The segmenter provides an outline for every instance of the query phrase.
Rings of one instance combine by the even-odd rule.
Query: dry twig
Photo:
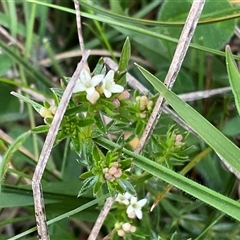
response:
[[[32,185],[34,201],[36,219],[39,238],[45,240],[49,239],[49,237],[47,229],[45,211],[44,202],[42,194],[41,183],[41,179],[49,157],[62,119],[66,110],[67,106],[72,94],[73,89],[83,67],[86,62],[88,57],[91,52],[87,51],[78,65],[72,77],[65,90],[61,100],[58,107],[57,111],[54,117],[50,128],[43,146],[32,180]]]
[[[79,77],[80,73],[87,61],[90,51],[86,51],[88,52],[84,53],[81,61],[78,65],[65,90],[61,100],[58,107],[57,111],[54,117],[48,133],[41,152],[38,163],[35,170],[32,180],[32,185],[34,201],[35,212],[38,234],[39,238],[45,240],[49,239],[48,231],[47,228],[45,211],[43,195],[42,196],[41,182],[42,176],[45,168],[53,146],[58,130],[67,107],[71,97],[76,82]],[[76,13],[76,17],[78,28],[78,33],[81,49],[83,53],[84,47],[83,41],[81,35],[81,28],[80,15],[78,2],[79,1],[75,0]]]
[[[179,39],[179,43],[178,44],[172,61],[168,72],[164,82],[167,87],[171,89],[175,81],[185,56],[194,32],[205,2],[205,0],[195,0],[193,3]],[[154,108],[145,129],[143,134],[135,151],[136,153],[140,153],[143,149],[147,142],[162,112],[162,106],[164,99],[160,94],[157,100]]]

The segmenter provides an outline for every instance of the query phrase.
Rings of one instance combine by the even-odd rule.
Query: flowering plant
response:
[[[114,206],[109,216],[110,219],[116,211],[118,217],[114,217],[114,224],[109,224],[113,230],[113,236],[126,238],[143,234],[139,228],[138,220],[144,219],[143,209],[147,202],[146,198],[138,200],[136,190],[141,182],[151,178],[151,176],[138,168],[133,167],[133,158],[128,156],[124,153],[123,149],[134,149],[142,133],[154,106],[155,96],[140,95],[138,91],[133,91],[129,89],[126,83],[126,71],[130,54],[130,44],[128,38],[124,45],[121,58],[126,60],[121,62],[117,71],[109,70],[108,72],[101,58],[93,71],[86,66],[81,70],[79,77],[73,90],[73,94],[62,121],[56,138],[55,145],[67,138],[70,139],[70,143],[71,149],[77,154],[77,162],[86,168],[79,176],[82,182],[82,184],[78,193],[78,198],[91,190],[95,196],[100,196],[107,191],[111,196],[116,198]],[[187,159],[185,152],[186,148],[184,142],[186,135],[184,137],[175,129],[172,126],[165,135],[165,139],[154,134],[151,138],[146,148],[151,154],[152,160],[161,164],[166,164],[169,168],[173,168],[177,163]],[[43,117],[44,125],[32,129],[33,132],[38,133],[46,132],[51,124],[64,90],[70,79],[66,76],[61,82],[61,88],[52,88],[54,102],[50,103],[46,101],[41,105],[19,94],[17,96],[23,100],[31,104],[39,114]],[[102,136],[118,144],[118,147],[112,148],[98,141]]]

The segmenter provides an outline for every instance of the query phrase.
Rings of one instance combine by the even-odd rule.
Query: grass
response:
[[[80,1],[85,49],[91,49],[93,54],[88,58],[88,65],[95,73],[101,71],[100,56],[107,56],[120,63],[119,84],[123,82],[125,67],[150,92],[148,97],[154,102],[158,93],[162,94],[170,106],[186,123],[191,130],[187,131],[169,114],[162,114],[149,142],[141,155],[133,153],[147,120],[142,119],[137,115],[138,105],[134,104],[134,95],[140,95],[129,87],[132,98],[117,112],[107,100],[99,100],[99,108],[90,107],[84,96],[80,94],[78,100],[71,101],[66,115],[71,116],[80,111],[90,111],[86,120],[82,115],[80,123],[86,134],[93,136],[92,141],[88,141],[81,135],[79,141],[72,141],[71,135],[58,143],[54,147],[42,180],[48,222],[51,239],[87,239],[107,196],[119,192],[111,184],[105,185],[94,175],[100,170],[92,162],[102,159],[110,164],[118,157],[126,170],[132,162],[134,167],[128,177],[119,182],[120,186],[125,186],[128,191],[135,191],[139,199],[147,198],[148,202],[143,208],[143,217],[141,221],[131,220],[131,224],[137,227],[136,233],[126,235],[124,239],[217,239],[240,239],[238,178],[240,173],[239,160],[239,123],[238,84],[234,79],[240,78],[233,59],[238,59],[238,38],[234,31],[238,25],[239,7],[232,5],[227,1],[207,1],[197,29],[172,91],[167,90],[161,82],[165,77],[172,59],[180,33],[192,1],[153,1],[110,1]],[[0,217],[0,239],[36,239],[36,228],[31,186],[31,181],[35,168],[48,128],[38,113],[44,101],[52,104],[60,99],[62,92],[61,88],[66,84],[66,77],[72,76],[77,64],[81,60],[73,3],[69,1],[28,1],[2,1],[0,16],[1,31],[0,78],[0,155],[3,160],[0,167],[1,178]],[[129,220],[119,205],[114,205],[110,212],[100,233],[100,239],[112,232],[112,238],[118,239],[117,233],[112,231],[115,223]],[[188,103],[178,98],[178,94],[191,93],[195,96],[197,91],[219,89],[230,85],[234,91],[194,100]],[[183,136],[184,147],[171,149],[173,132]],[[115,120],[105,125],[99,116],[93,115],[99,109]],[[112,143],[103,137],[108,131],[114,136]],[[27,104],[9,93],[12,91],[18,92]],[[77,198],[82,186],[88,191]],[[229,44],[234,55],[229,50],[225,53],[225,44]],[[132,133],[129,139],[121,133]],[[155,202],[156,206],[152,212],[148,211]],[[97,129],[88,127],[93,123],[92,117]],[[59,137],[66,137],[61,129]],[[80,99],[81,104],[76,107],[76,102]],[[88,182],[88,177],[92,177],[92,183]],[[222,162],[219,155],[227,165]]]

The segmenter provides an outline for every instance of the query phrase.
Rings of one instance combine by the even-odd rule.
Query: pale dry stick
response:
[[[75,8],[76,16],[77,29],[79,41],[81,51],[82,51],[83,54],[84,52],[84,42],[82,34],[81,16],[80,12],[79,1],[80,0],[74,0],[74,4]]]
[[[208,90],[198,91],[187,93],[179,94],[178,97],[179,97],[183,100],[188,102],[202,99],[211,97],[219,94],[223,94],[231,91],[231,87],[222,87],[224,88],[220,88]],[[152,96],[151,92],[142,84],[134,77],[131,74],[127,73],[126,78],[127,84],[133,88],[133,89],[137,90],[142,94]],[[106,65],[111,69],[117,72],[118,66],[111,58],[105,57],[104,56],[103,60]],[[165,106],[167,105],[167,101],[164,105]]]
[[[24,47],[18,40],[14,38],[0,25],[0,34],[5,37],[13,43],[11,44],[15,44],[20,50],[21,48],[22,53],[24,51]]]
[[[182,31],[175,53],[168,72],[164,82],[167,87],[171,89],[175,81],[185,56],[188,48],[196,27],[205,2],[205,0],[194,0],[185,24]],[[135,150],[136,153],[140,153],[143,149],[156,125],[159,118],[162,112],[162,106],[164,98],[160,95],[157,100],[154,108],[148,122],[143,134],[140,140],[138,145]]]
[[[57,111],[54,117],[48,133],[41,152],[38,163],[35,170],[32,180],[32,184],[34,203],[36,219],[38,234],[40,239],[48,240],[49,238],[47,227],[46,220],[44,201],[42,194],[41,183],[42,176],[52,149],[57,133],[68,104],[70,100],[76,82],[79,77],[80,73],[87,61],[90,51],[87,51],[83,56],[81,61],[78,65],[65,90],[61,100],[58,107]]]
[[[165,84],[170,88],[172,87],[179,71],[189,45],[195,29],[202,10],[205,2],[204,0],[195,0],[193,3],[189,14],[180,37],[178,46],[177,47],[168,73],[165,80]],[[161,113],[160,112],[163,101],[163,97],[160,96],[157,101],[152,114],[144,132],[144,133],[140,140],[139,144],[135,150],[136,153],[140,153],[142,150],[150,135],[154,128]],[[95,223],[94,229],[97,225],[97,230],[96,234],[93,234],[89,236],[88,240],[95,240],[98,233],[103,222],[105,218],[103,219],[99,219],[99,223]],[[113,202],[113,199],[109,198],[110,203],[107,207],[107,200],[104,206],[104,209],[107,208],[107,212],[109,211]]]
[[[37,162],[37,160],[33,154],[24,147],[23,146],[19,146],[18,150],[31,159],[36,162]],[[0,139],[2,139],[10,145],[14,142],[14,139],[10,137],[10,136],[0,129]]]
[[[97,221],[96,221],[92,230],[88,238],[89,240],[93,240],[97,239],[97,237],[101,228],[102,225],[111,207],[114,200],[112,199],[114,198],[109,197],[106,201],[104,206],[98,217]],[[78,34],[79,42],[82,53],[84,53],[84,43],[82,35],[81,17],[80,12],[79,4],[78,0],[74,0],[75,7],[76,13],[76,18]]]
[[[80,73],[87,61],[90,51],[87,51],[85,54],[83,40],[81,32],[81,22],[79,5],[78,0],[74,0],[74,3],[76,12],[76,16],[77,28],[80,46],[83,56],[81,61],[78,65],[72,77],[65,90],[61,100],[58,107],[57,111],[54,117],[50,128],[42,149],[39,159],[39,161],[36,167],[32,180],[32,185],[34,201],[35,213],[36,220],[38,233],[38,238],[46,240],[50,239],[47,228],[44,201],[41,186],[41,179],[53,146],[60,125],[68,104],[70,100],[76,82],[80,75]]]
[[[72,50],[68,51],[57,54],[54,56],[56,60],[60,61],[71,58],[81,56],[82,52],[81,50]],[[112,55],[108,50],[100,49],[94,49],[92,50],[91,51],[91,56],[93,56],[94,55],[103,57],[104,56],[110,56]],[[139,63],[151,68],[153,67],[149,62],[139,57],[135,56],[131,56],[130,59],[131,60]],[[38,61],[38,64],[44,66],[49,66],[50,62],[51,64],[51,60],[50,58],[46,58]],[[121,55],[121,53],[116,51],[113,51],[113,54],[116,57],[120,57]]]
[[[114,201],[114,198],[110,197],[108,197],[99,215],[97,220],[96,221],[92,230],[88,238],[88,240],[96,240],[96,239],[98,235],[102,225]]]

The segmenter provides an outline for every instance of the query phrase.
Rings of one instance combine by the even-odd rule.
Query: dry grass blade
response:
[[[81,18],[79,4],[78,0],[74,0],[74,2],[76,13],[76,17],[77,29],[79,41],[81,51],[82,51],[83,54],[84,52],[84,42],[82,34]]]
[[[78,65],[70,81],[65,90],[59,105],[57,111],[50,128],[41,152],[37,166],[33,176],[32,183],[33,195],[34,199],[35,211],[37,226],[38,230],[39,238],[44,239],[49,239],[46,222],[46,218],[44,210],[44,202],[42,196],[41,184],[40,184],[43,173],[45,168],[53,146],[56,135],[57,135],[60,124],[63,117],[69,101],[71,97],[73,89],[82,69],[88,58],[90,51],[87,51]]]
[[[114,201],[114,198],[110,197],[106,200],[106,201],[103,208],[102,207],[101,213],[100,213],[98,218],[92,230],[90,236],[89,234],[88,240],[95,240],[97,237],[99,233],[101,227],[111,207]]]
[[[63,117],[66,110],[72,94],[74,86],[75,86],[76,82],[79,77],[80,73],[87,61],[90,51],[84,52],[84,44],[81,32],[81,22],[79,4],[77,0],[74,1],[76,12],[76,20],[77,24],[79,41],[81,50],[82,50],[83,56],[81,61],[78,65],[72,77],[65,90],[50,128],[41,152],[38,163],[35,170],[32,181],[32,185],[34,201],[36,222],[37,223],[38,237],[41,239],[50,239],[48,234],[43,196],[41,186],[41,179],[49,157],[57,134]]]
[[[183,29],[172,61],[168,72],[164,82],[169,89],[171,89],[177,77],[178,73],[180,69],[188,48],[196,27],[202,11],[203,7],[205,3],[205,0],[201,0],[197,1],[193,1],[190,11]],[[154,108],[148,122],[143,134],[135,151],[136,153],[140,153],[143,149],[149,138],[161,114],[162,110],[161,108],[164,100],[161,95],[157,100]]]

